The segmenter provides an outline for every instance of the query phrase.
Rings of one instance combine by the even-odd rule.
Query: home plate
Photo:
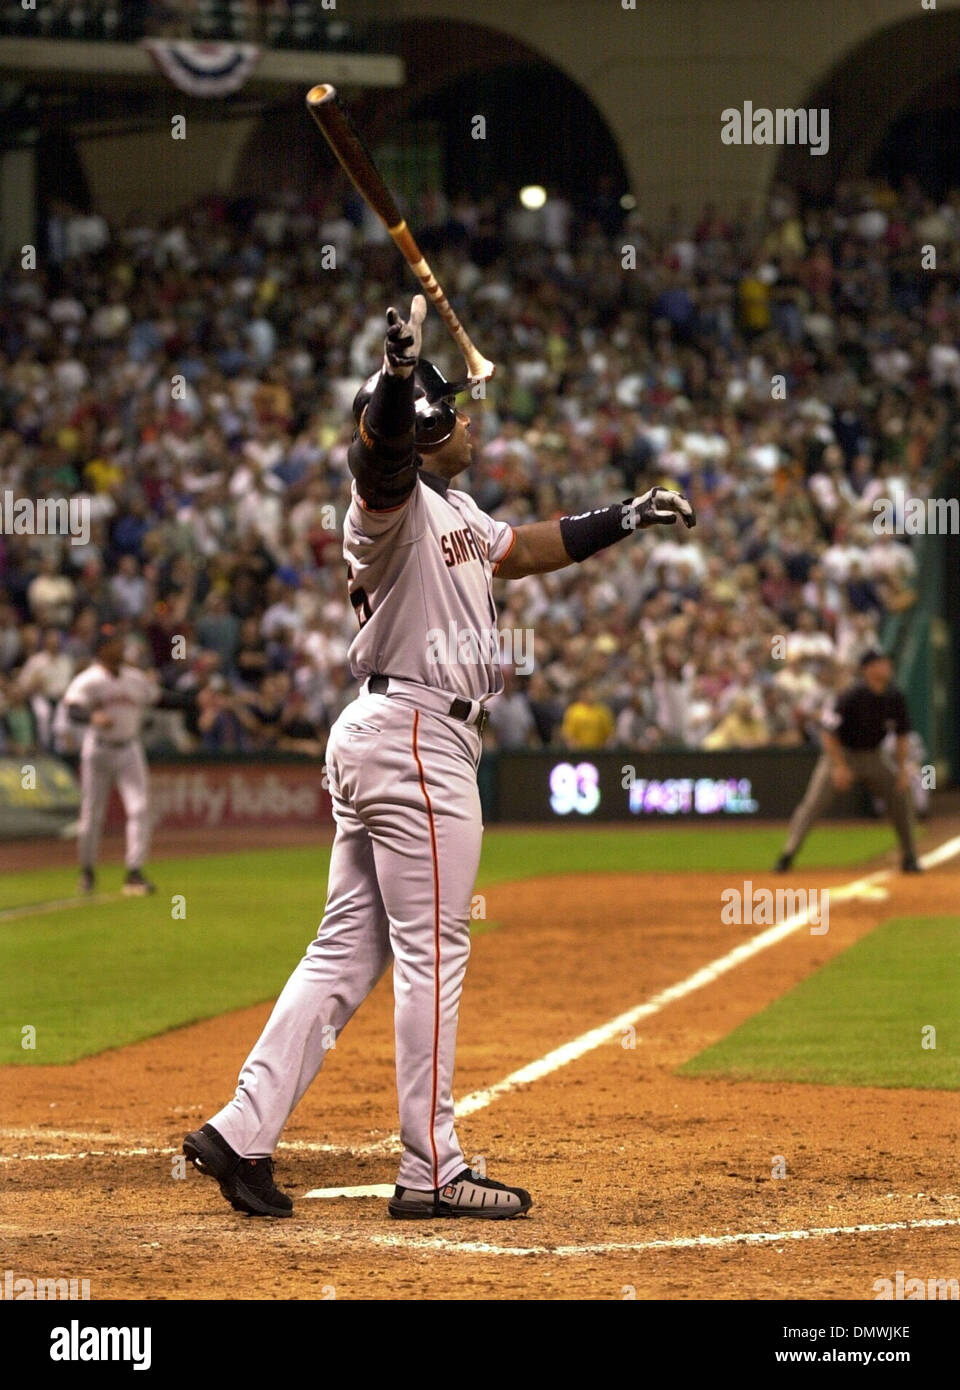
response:
[[[352,1186],[310,1190],[305,1194],[305,1198],[362,1198],[367,1197],[388,1198],[394,1195],[394,1185],[381,1185]]]

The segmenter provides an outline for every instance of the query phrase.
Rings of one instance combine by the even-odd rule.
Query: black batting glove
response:
[[[386,314],[388,326],[384,347],[384,369],[392,376],[409,377],[416,367],[420,355],[422,340],[422,326],[426,313],[426,301],[423,295],[417,295],[413,298],[409,321],[403,321],[395,308],[389,307]]]

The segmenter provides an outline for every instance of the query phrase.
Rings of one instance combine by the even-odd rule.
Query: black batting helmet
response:
[[[449,382],[429,360],[421,357],[414,371],[415,389],[415,443],[417,448],[429,450],[445,443],[452,435],[456,422],[455,397],[470,386],[469,381]],[[375,389],[380,373],[378,372],[369,378],[357,393],[353,403],[353,414],[357,425]]]

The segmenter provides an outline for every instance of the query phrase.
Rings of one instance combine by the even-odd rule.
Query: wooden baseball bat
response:
[[[317,84],[306,95],[307,107],[337,159],[357,189],[385,226],[391,238],[412,269],[461,350],[470,378],[475,381],[490,379],[496,366],[480,353],[455,314],[392,196],[331,84]]]

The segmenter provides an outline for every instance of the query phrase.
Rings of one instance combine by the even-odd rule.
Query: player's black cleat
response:
[[[211,1125],[205,1123],[200,1130],[189,1133],[183,1141],[183,1151],[200,1173],[212,1177],[218,1182],[222,1194],[235,1210],[254,1215],[291,1217],[293,1207],[292,1199],[277,1188],[273,1180],[273,1158],[244,1159],[240,1157]]]
[[[147,879],[139,869],[132,869],[127,872],[122,890],[124,896],[147,896],[155,892],[155,885]]]
[[[87,895],[94,893],[96,885],[94,871],[90,868],[85,868],[81,870],[79,885],[79,893]]]
[[[530,1195],[525,1189],[509,1187],[489,1179],[475,1176],[471,1169],[466,1168],[438,1190],[417,1190],[398,1186],[388,1204],[390,1215],[398,1219],[417,1219],[469,1217],[492,1220],[510,1219],[525,1216],[533,1203]]]
[[[915,874],[923,873],[923,870],[915,856],[911,855],[905,855],[902,860],[901,869],[902,873]]]
[[[782,853],[778,858],[774,867],[774,873],[784,873],[789,871],[792,866],[792,856],[786,853]]]

